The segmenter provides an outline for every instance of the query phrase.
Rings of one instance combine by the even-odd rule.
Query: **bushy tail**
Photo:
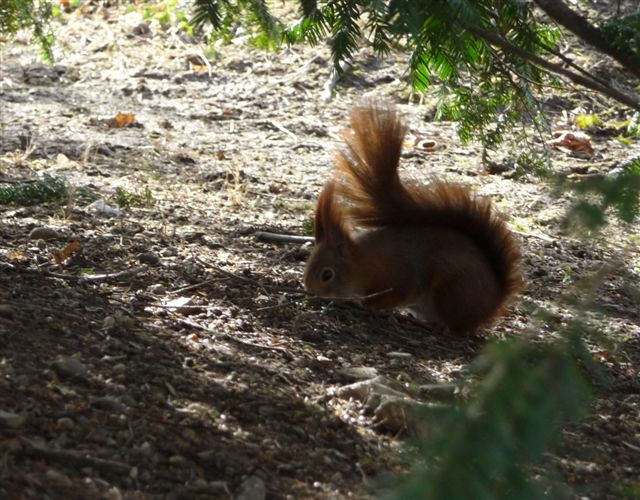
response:
[[[522,286],[519,245],[500,216],[492,211],[490,199],[480,197],[464,186],[442,181],[434,181],[427,185],[411,183],[402,184],[398,174],[398,167],[406,129],[394,107],[387,104],[369,101],[355,107],[351,114],[351,130],[345,134],[346,147],[337,155],[337,165],[339,173],[335,191],[347,201],[346,213],[357,225],[369,227],[393,226],[400,227],[425,227],[432,226],[447,227],[465,234],[475,242],[490,262],[505,298],[519,291]]]

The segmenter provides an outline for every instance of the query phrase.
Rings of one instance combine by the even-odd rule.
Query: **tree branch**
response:
[[[513,44],[496,34],[485,30],[477,26],[468,24],[464,27],[475,35],[507,51],[533,63],[553,73],[564,76],[568,78],[575,83],[608,96],[633,109],[640,111],[640,99],[635,96],[626,94],[608,86],[586,77],[573,72],[556,63],[552,63]]]
[[[599,29],[594,26],[584,17],[567,7],[565,3],[561,0],[533,0],[550,18],[588,43],[597,49],[613,58],[617,61],[627,70],[640,79],[640,57],[631,53],[619,49],[613,46],[608,42]]]

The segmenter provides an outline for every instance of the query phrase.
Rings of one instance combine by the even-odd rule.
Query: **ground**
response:
[[[25,37],[2,42],[0,180],[7,185],[48,175],[64,178],[72,190],[63,202],[31,206],[3,205],[0,223],[0,496],[11,498],[315,498],[369,497],[381,476],[406,470],[401,430],[380,426],[365,403],[339,394],[343,386],[378,375],[411,387],[456,382],[485,343],[508,336],[531,336],[543,342],[550,330],[531,313],[535,307],[546,307],[562,322],[570,318],[577,285],[595,275],[602,279],[594,293],[604,334],[617,341],[615,353],[593,346],[593,358],[610,372],[609,384],[598,392],[588,420],[565,431],[565,444],[553,458],[563,478],[585,498],[616,498],[640,483],[640,306],[629,284],[638,281],[637,227],[615,224],[585,240],[568,231],[563,219],[575,196],[557,192],[533,174],[515,175],[511,168],[491,174],[482,169],[480,147],[460,143],[453,123],[429,121],[433,108],[408,89],[404,72],[407,56],[397,53],[382,62],[363,49],[353,69],[337,86],[331,102],[323,98],[331,67],[326,47],[292,47],[275,53],[254,49],[243,34],[212,49],[154,21],[144,26],[140,12],[107,6],[99,10],[75,10],[56,21],[55,65],[44,64]],[[405,174],[424,181],[434,174],[466,183],[489,197],[507,215],[522,244],[526,288],[504,319],[471,340],[443,335],[401,313],[372,315],[348,304],[317,300],[301,294],[301,279],[310,244],[261,242],[255,235],[260,231],[308,236],[315,199],[328,173],[352,104],[370,92],[397,102],[413,137],[436,141],[433,150],[408,144],[402,163]],[[594,157],[552,151],[553,169],[570,179],[605,174],[640,151],[637,141],[628,146],[603,129],[593,134]],[[625,112],[600,99],[568,89],[567,96],[549,99],[557,128],[568,127],[581,109],[614,121]],[[117,113],[136,115],[125,128],[113,127]],[[56,261],[54,255],[76,240],[81,247]],[[509,152],[499,161],[509,167]]]

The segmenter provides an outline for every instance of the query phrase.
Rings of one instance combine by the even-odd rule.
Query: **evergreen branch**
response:
[[[299,0],[302,11],[303,17],[311,17],[318,9],[317,4],[317,0]]]
[[[598,77],[590,73],[585,69],[580,66],[574,62],[568,57],[563,54],[558,50],[541,42],[540,41],[539,45],[542,49],[559,58],[566,64],[574,69],[586,77],[605,86],[609,85],[605,80]]]
[[[511,43],[495,33],[490,32],[469,23],[465,28],[475,35],[505,50],[537,65],[551,72],[568,78],[575,83],[608,96],[609,97],[636,110],[640,111],[640,101],[637,97],[626,94],[615,89],[607,85],[604,85],[590,78],[578,74],[565,68],[559,64],[548,61]]]
[[[0,204],[34,205],[50,201],[54,201],[66,199],[69,195],[69,187],[62,178],[46,175],[41,179],[31,182],[21,182],[13,184],[0,184]]]
[[[265,0],[247,0],[251,11],[252,11],[257,18],[261,28],[268,36],[272,40],[280,39],[281,32],[279,20],[272,15],[267,6]]]
[[[194,0],[194,14],[189,23],[197,29],[201,29],[206,22],[210,22],[215,29],[221,29],[220,4],[220,0]]]
[[[579,14],[567,7],[565,3],[561,0],[533,0],[544,12],[556,22],[582,39],[600,51],[608,55],[616,60],[626,69],[640,79],[640,55],[634,53],[614,46],[604,37],[602,32],[591,24],[588,20]]]

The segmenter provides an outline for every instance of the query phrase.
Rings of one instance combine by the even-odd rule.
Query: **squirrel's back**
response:
[[[401,182],[398,173],[398,167],[406,130],[397,112],[392,106],[375,102],[367,102],[354,108],[351,114],[351,130],[345,134],[346,147],[337,156],[338,180],[335,187],[336,193],[344,202],[344,214],[358,226],[371,228],[390,227],[441,227],[462,233],[475,243],[490,265],[500,289],[500,298],[489,320],[501,313],[510,298],[522,288],[519,245],[501,216],[493,211],[490,199],[479,196],[463,185],[437,180],[425,185]]]

